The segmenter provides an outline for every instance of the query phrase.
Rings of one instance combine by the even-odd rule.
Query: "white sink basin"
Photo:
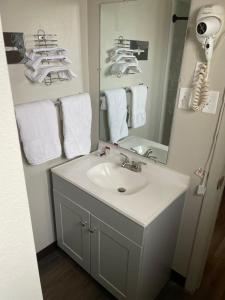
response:
[[[89,194],[95,198],[129,218],[140,225],[145,227],[151,222],[168,206],[183,193],[187,190],[189,182],[189,177],[171,170],[167,168],[149,161],[143,168],[142,172],[138,173],[120,167],[121,161],[120,149],[111,149],[110,155],[101,157],[100,158],[97,151],[54,168],[52,171],[54,175],[59,176],[75,186],[79,189]],[[130,153],[129,158],[135,161],[140,160],[136,154]],[[119,192],[118,188],[124,188],[126,192]],[[148,159],[142,158],[147,163]]]
[[[87,175],[90,181],[91,181],[96,185],[101,188],[106,189],[112,192],[119,194],[129,195],[130,194],[134,194],[140,191],[145,188],[149,184],[145,177],[140,174],[142,173],[136,173],[129,170],[125,169],[118,165],[110,162],[106,162],[97,165],[93,167],[87,171]]]

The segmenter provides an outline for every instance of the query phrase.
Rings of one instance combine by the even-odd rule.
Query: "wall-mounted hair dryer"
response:
[[[196,25],[196,36],[198,40],[201,44],[205,52],[206,62],[200,65],[199,72],[194,84],[194,93],[191,107],[195,111],[201,111],[206,106],[208,102],[209,84],[208,79],[210,64],[213,55],[213,51],[216,43],[218,39],[222,32],[223,26],[224,24],[225,12],[223,7],[218,5],[211,6],[206,6],[201,8],[197,16]]]
[[[200,9],[200,10],[197,17],[196,34],[198,40],[202,45],[202,46],[205,51],[206,59],[208,63],[211,60],[213,52],[214,44],[220,35],[221,34],[224,22],[224,9],[223,7],[218,5],[213,5],[215,6],[206,6]]]

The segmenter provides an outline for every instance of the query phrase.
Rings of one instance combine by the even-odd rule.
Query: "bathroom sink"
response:
[[[71,185],[101,201],[118,212],[125,215],[142,226],[146,226],[169,205],[183,193],[187,190],[189,182],[189,177],[169,169],[158,164],[148,163],[143,168],[142,172],[138,173],[126,169],[121,167],[121,149],[111,147],[110,155],[103,156],[99,156],[99,150],[90,154],[74,160],[54,168],[52,171],[57,184],[57,178],[61,178],[68,182],[67,188],[69,194]],[[136,154],[130,153],[130,160],[138,160]],[[147,163],[147,159],[142,159]]]
[[[128,195],[137,193],[143,189],[148,185],[148,181],[146,179],[142,174],[138,173],[138,174],[131,171],[123,168],[119,165],[110,162],[107,162],[96,165],[87,171],[87,175],[90,181],[99,187],[105,189],[112,192],[124,194]]]

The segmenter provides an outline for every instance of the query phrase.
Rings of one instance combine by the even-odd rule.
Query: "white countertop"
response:
[[[108,157],[99,157],[96,152],[71,161],[52,169],[53,173],[59,176],[111,207],[118,212],[126,216],[138,224],[144,227],[150,223],[176,199],[188,189],[189,183],[189,176],[181,174],[166,167],[144,160],[148,164],[142,167],[141,175],[143,175],[148,181],[148,185],[143,189],[137,193],[128,195],[112,192],[106,189],[97,186],[87,177],[87,171],[98,164],[110,161],[119,165],[121,160],[120,151],[113,149]],[[136,160],[140,160],[140,157],[136,155],[128,155]]]

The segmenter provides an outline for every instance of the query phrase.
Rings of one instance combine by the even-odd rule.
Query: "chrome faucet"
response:
[[[148,158],[150,155],[151,153],[152,155],[153,151],[150,147],[143,155],[143,156]]]
[[[130,161],[127,155],[126,155],[122,153],[119,154],[125,159],[121,162],[121,167],[123,168],[127,167],[125,166],[130,163]]]
[[[154,155],[150,155],[154,152],[153,151],[150,147],[143,155],[143,156],[152,160],[156,162],[158,159],[158,157]]]
[[[142,170],[142,165],[146,165],[146,163],[139,161],[138,162],[132,161],[130,163],[130,161],[127,155],[126,155],[122,153],[119,154],[124,158],[124,159],[121,164],[121,167],[124,168],[125,168],[134,172],[141,172]]]

